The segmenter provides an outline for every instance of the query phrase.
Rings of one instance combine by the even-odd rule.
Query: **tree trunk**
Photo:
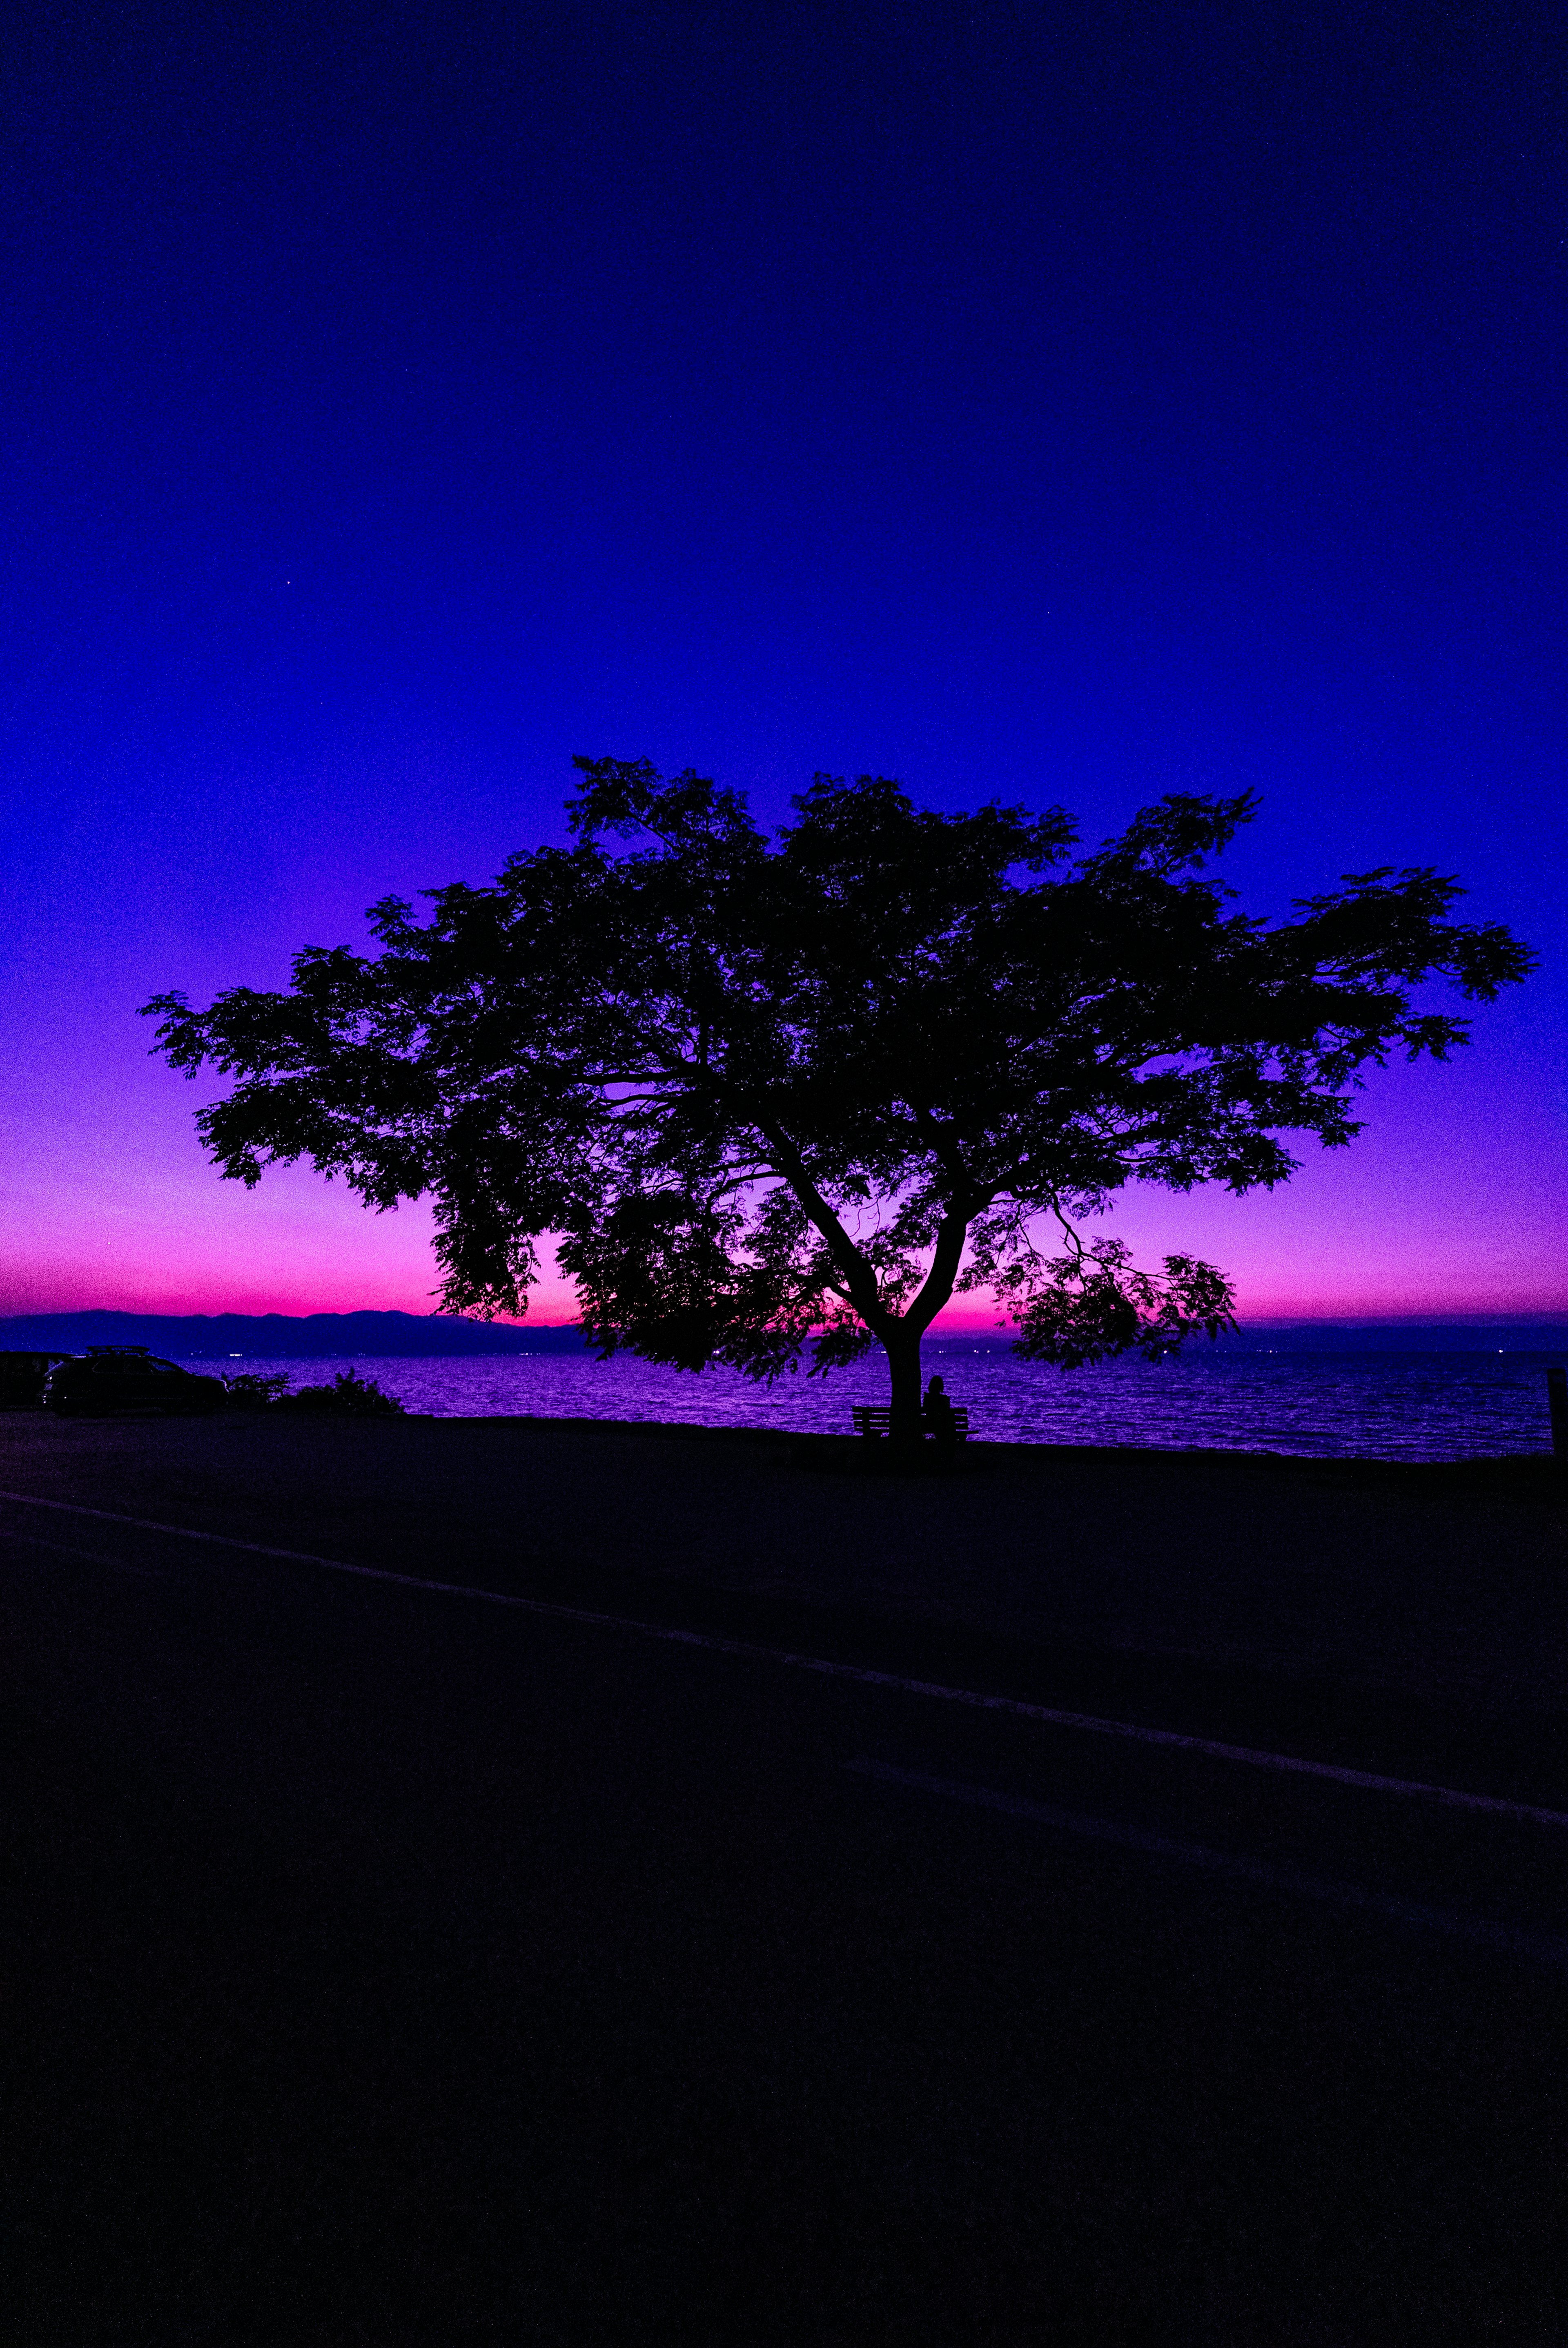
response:
[[[917,1449],[923,1438],[920,1337],[918,1331],[899,1331],[896,1336],[882,1338],[889,1364],[891,1412],[890,1440],[895,1447]]]

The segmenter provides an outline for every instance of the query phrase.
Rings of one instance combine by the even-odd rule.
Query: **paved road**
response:
[[[892,2342],[1558,2343],[1568,2339],[1563,2241],[1568,1827],[1279,1772],[731,1652],[287,1563],[94,1518],[0,1502],[11,1807],[13,2015],[6,2185],[17,2248],[7,2337],[43,2348],[445,2342]]]

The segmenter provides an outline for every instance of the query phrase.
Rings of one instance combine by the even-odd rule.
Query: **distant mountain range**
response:
[[[579,1354],[587,1349],[579,1327],[482,1323],[447,1315],[370,1311],[292,1316],[279,1314],[164,1315],[95,1311],[0,1318],[0,1350],[79,1353],[93,1345],[130,1344],[175,1359],[507,1356],[546,1354]],[[1293,1352],[1505,1352],[1568,1350],[1568,1321],[1562,1317],[1478,1316],[1468,1320],[1251,1323],[1220,1343],[1235,1349]],[[937,1331],[927,1344],[963,1350],[1006,1350],[1010,1341],[1003,1331]]]
[[[470,1321],[456,1316],[369,1311],[292,1316],[278,1314],[162,1315],[93,1310],[69,1313],[15,1316],[0,1319],[0,1350],[82,1352],[93,1345],[144,1345],[153,1353],[179,1359],[241,1357],[248,1359],[394,1356],[507,1355],[583,1352],[584,1340],[576,1326],[528,1326]]]

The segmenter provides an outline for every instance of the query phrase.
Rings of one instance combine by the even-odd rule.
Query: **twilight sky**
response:
[[[374,898],[492,874],[512,849],[559,838],[572,752],[651,757],[737,782],[774,819],[815,769],[893,773],[932,805],[1063,801],[1096,839],[1163,789],[1261,789],[1265,808],[1225,868],[1257,912],[1377,863],[1430,863],[1466,880],[1465,917],[1505,920],[1544,953],[1542,974],[1479,1017],[1470,1053],[1374,1080],[1362,1139],[1252,1200],[1132,1193],[1113,1226],[1144,1249],[1195,1248],[1236,1276],[1244,1313],[1568,1311],[1568,700],[1564,700],[1566,57],[1555,8],[710,5],[337,9],[269,4],[222,11],[33,8],[9,63],[1,212],[6,248],[3,1105],[0,1311],[427,1309],[435,1282],[423,1210],[377,1219],[304,1169],[245,1192],[205,1166],[190,1119],[205,1095],[150,1059],[136,1005],[160,988],[282,983],[298,945],[361,940]]]

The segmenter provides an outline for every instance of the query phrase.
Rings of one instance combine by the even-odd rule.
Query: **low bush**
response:
[[[400,1400],[384,1393],[374,1379],[363,1378],[352,1371],[339,1372],[330,1385],[307,1385],[293,1393],[279,1395],[272,1407],[294,1412],[369,1416],[405,1415],[405,1406]]]
[[[241,1373],[225,1376],[223,1381],[228,1395],[228,1407],[231,1409],[259,1409],[275,1404],[286,1394],[290,1377],[286,1370],[274,1373]]]

